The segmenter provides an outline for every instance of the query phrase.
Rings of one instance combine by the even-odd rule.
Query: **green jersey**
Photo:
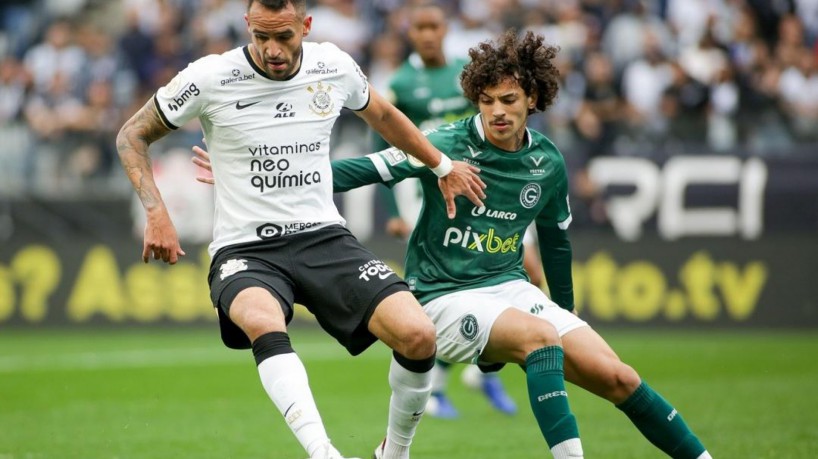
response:
[[[465,198],[457,198],[456,218],[449,220],[445,202],[439,190],[437,177],[419,161],[395,148],[389,149],[363,157],[332,162],[334,192],[344,191],[367,184],[380,182],[390,186],[408,177],[418,177],[423,190],[424,200],[418,222],[409,240],[406,258],[406,281],[420,302],[425,303],[439,296],[461,290],[489,286],[517,279],[529,280],[523,267],[522,240],[526,229],[532,221],[536,222],[544,267],[553,301],[567,309],[573,309],[570,244],[565,233],[571,219],[568,197],[567,175],[563,157],[551,141],[542,134],[528,129],[524,147],[515,153],[497,149],[485,137],[479,114],[426,133],[432,144],[451,158],[473,164],[481,169],[480,176],[487,185],[485,206],[478,208]]]
[[[444,124],[455,121],[475,113],[473,105],[463,95],[459,80],[463,68],[468,61],[460,58],[448,60],[444,67],[426,68],[417,54],[412,54],[396,72],[390,82],[388,96],[396,107],[405,114],[417,126],[422,130],[432,129]],[[375,149],[382,149],[390,146],[379,137]]]

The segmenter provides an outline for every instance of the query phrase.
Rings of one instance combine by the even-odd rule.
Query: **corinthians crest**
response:
[[[315,88],[311,85],[307,87],[307,91],[313,95],[311,102],[309,104],[309,109],[314,113],[320,116],[324,117],[330,114],[334,107],[334,103],[330,94],[332,87],[328,84],[325,86],[322,82],[318,82]]]

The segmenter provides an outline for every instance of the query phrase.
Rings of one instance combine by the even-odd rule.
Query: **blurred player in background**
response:
[[[379,338],[394,350],[388,378],[392,389],[386,438],[380,448],[384,458],[408,458],[410,445],[431,389],[431,373],[435,352],[434,327],[401,279],[353,237],[333,204],[329,152],[330,134],[343,106],[353,110],[388,141],[414,153],[440,177],[440,186],[453,212],[455,195],[465,194],[479,206],[483,186],[474,167],[442,155],[401,112],[374,91],[353,59],[333,44],[303,42],[313,24],[304,0],[249,0],[245,17],[252,43],[218,55],[209,55],[192,63],[159,91],[122,127],[116,140],[120,158],[147,214],[142,257],[145,262],[152,258],[174,264],[183,254],[176,231],[155,182],[148,153],[149,145],[194,118],[198,117],[213,155],[213,173],[216,180],[214,239],[210,246],[211,264],[209,279],[212,301],[219,314],[222,339],[229,348],[252,348],[262,385],[311,459],[342,458],[328,438],[310,389],[305,368],[291,346],[287,329],[295,301],[304,304],[317,318],[319,325],[356,356]]]
[[[446,13],[441,5],[430,1],[423,1],[408,7],[408,36],[413,52],[398,69],[391,79],[386,97],[423,131],[473,115],[476,111],[474,105],[464,97],[460,84],[460,74],[468,60],[445,55],[443,45],[447,30]],[[383,194],[389,216],[386,226],[387,233],[402,240],[407,240],[416,224],[422,201],[422,189],[417,179],[411,178],[395,185],[392,189],[379,187]],[[495,409],[507,414],[515,414],[517,405],[507,394],[499,377],[494,374],[484,374],[475,366],[468,366],[463,373],[463,380],[468,386],[482,391]],[[433,370],[433,390],[427,406],[427,414],[442,418],[457,418],[458,412],[445,393],[452,364],[438,360]],[[539,286],[542,280],[541,269],[536,250],[528,250],[526,258],[531,267],[532,282]],[[374,138],[375,151],[382,150],[391,146],[376,134]],[[533,242],[534,238],[530,234],[527,238]]]

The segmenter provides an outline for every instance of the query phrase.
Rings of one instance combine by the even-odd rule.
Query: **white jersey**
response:
[[[304,42],[301,68],[293,77],[284,81],[271,80],[253,61],[247,46],[218,55],[206,56],[192,63],[155,94],[155,106],[164,123],[173,130],[197,116],[200,120],[211,160],[215,184],[214,236],[209,248],[212,257],[218,249],[228,245],[271,238],[303,231],[313,230],[333,224],[345,224],[333,201],[332,175],[329,155],[331,130],[343,106],[356,111],[364,109],[369,101],[369,88],[366,77],[351,57],[333,44]]]

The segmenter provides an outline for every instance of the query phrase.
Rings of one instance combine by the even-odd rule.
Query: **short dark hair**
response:
[[[509,29],[495,42],[483,42],[469,50],[470,62],[465,66],[461,76],[461,85],[467,98],[477,105],[480,94],[487,88],[497,85],[507,78],[512,77],[520,84],[526,95],[537,95],[536,107],[529,112],[543,111],[553,103],[557,96],[559,85],[559,70],[553,62],[559,50],[557,47],[544,44],[544,37],[529,31],[520,39],[515,30]]]
[[[302,16],[306,14],[306,0],[248,0],[247,9],[249,10],[253,3],[258,3],[265,7],[274,11],[279,11],[287,7],[288,4],[292,4],[298,14]]]
[[[427,9],[437,9],[441,10],[446,15],[446,9],[436,1],[430,0],[422,0],[415,2],[408,7],[410,14],[420,10]]]

